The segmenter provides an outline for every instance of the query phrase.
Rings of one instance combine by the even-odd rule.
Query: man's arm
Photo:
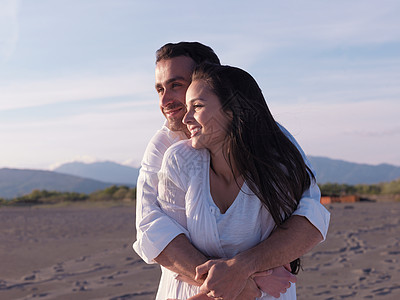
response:
[[[309,251],[323,240],[323,237],[320,231],[309,222],[306,217],[294,215],[289,218],[284,224],[284,228],[278,228],[265,240],[256,246],[248,250],[237,255],[234,259],[240,264],[247,267],[247,272],[252,273],[272,268],[286,264],[300,257]]]
[[[158,182],[159,182],[157,174],[161,167],[163,157],[166,150],[175,142],[179,140],[174,134],[169,132],[165,126],[152,137],[147,147],[142,161],[142,165],[137,183],[136,212],[136,230],[137,238],[132,247],[142,259],[147,263],[155,263],[154,258],[158,256],[165,247],[177,236],[181,234],[186,234],[187,230],[181,226],[163,212],[157,200]]]
[[[158,185],[157,173],[153,174],[154,173],[141,169],[137,186],[137,193],[136,224],[137,238],[133,246],[134,249],[141,258],[147,263],[155,263],[154,258],[158,256],[163,249],[177,236],[181,234],[185,234],[186,230],[164,213],[157,202],[157,183]]]
[[[185,235],[181,234],[174,238],[160,254],[154,260],[161,265],[172,271],[184,276],[189,279],[194,281],[196,273],[196,267],[206,262],[207,258],[198,250],[193,246]],[[200,285],[203,283],[204,279],[200,279],[195,282]]]

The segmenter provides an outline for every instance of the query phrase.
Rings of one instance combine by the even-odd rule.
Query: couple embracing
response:
[[[155,88],[159,96],[161,110],[166,118],[165,124],[150,141],[144,156],[137,185],[137,203],[136,216],[137,238],[132,248],[148,263],[161,264],[162,274],[156,299],[292,299],[296,299],[295,281],[300,265],[299,257],[326,238],[329,222],[329,213],[320,203],[320,192],[310,165],[299,145],[286,129],[275,121],[257,83],[252,76],[242,69],[220,65],[219,59],[211,48],[196,42],[182,42],[175,44],[166,44],[156,52]]]

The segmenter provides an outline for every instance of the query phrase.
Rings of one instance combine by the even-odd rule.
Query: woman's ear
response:
[[[229,120],[232,121],[233,119],[233,112],[230,110],[228,110],[225,112]]]

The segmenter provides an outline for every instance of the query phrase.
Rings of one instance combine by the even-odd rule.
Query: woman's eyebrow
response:
[[[198,97],[199,98],[194,98],[187,101],[187,102],[191,103],[189,102],[193,102],[197,100],[206,101],[208,101],[206,99]]]

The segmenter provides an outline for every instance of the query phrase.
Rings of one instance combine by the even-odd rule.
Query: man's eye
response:
[[[160,94],[163,92],[163,89],[161,88],[157,88],[156,91],[159,95]]]
[[[173,83],[172,86],[172,88],[183,86],[179,83]]]

